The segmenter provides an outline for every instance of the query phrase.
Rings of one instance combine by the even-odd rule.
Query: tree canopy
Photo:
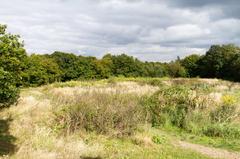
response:
[[[19,90],[18,92],[17,86],[20,84],[21,78],[21,73],[24,66],[24,62],[23,62],[27,56],[27,55],[24,48],[23,47],[23,43],[19,40],[20,36],[11,34],[6,32],[6,25],[0,25],[0,107],[7,106],[13,103],[17,100]]]

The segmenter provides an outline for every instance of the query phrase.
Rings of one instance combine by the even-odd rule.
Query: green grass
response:
[[[227,150],[240,152],[240,139],[232,138],[213,137],[209,137],[201,134],[196,135],[198,134],[187,133],[187,132],[176,127],[167,127],[163,128],[158,128],[161,129],[165,134],[166,132],[169,136],[174,137],[179,140],[182,140],[197,144],[203,145],[216,148],[227,149]]]
[[[177,147],[171,144],[175,142],[172,137],[167,135],[161,131],[157,129],[148,127],[147,130],[142,131],[140,134],[146,137],[146,136],[150,138],[152,142],[153,143],[149,145],[143,142],[140,142],[141,138],[135,139],[134,137],[122,138],[114,138],[100,135],[92,134],[88,134],[85,139],[86,142],[91,145],[97,142],[98,144],[103,145],[103,147],[104,153],[100,156],[92,155],[94,156],[89,155],[83,157],[96,157],[116,159],[140,159],[138,158],[145,159],[194,159],[211,159],[208,157],[192,151],[191,150],[187,150]],[[154,142],[154,141],[156,137],[163,141],[160,142]]]
[[[137,159],[141,158],[152,159],[156,159],[160,158],[165,159],[193,159],[191,158],[200,159],[207,159],[208,157],[199,154],[192,151],[180,149],[181,148],[176,148],[172,146],[167,144],[159,145],[151,147],[145,147],[140,145],[136,145],[134,144],[130,141],[124,141],[117,139],[112,139],[114,140],[110,140],[103,142],[106,144],[105,147],[107,153],[106,156],[108,158],[122,158]]]

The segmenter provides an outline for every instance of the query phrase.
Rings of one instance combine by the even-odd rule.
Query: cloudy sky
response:
[[[124,53],[134,56],[142,60],[155,61],[168,61],[174,59],[178,56],[182,57],[194,53],[202,54],[213,44],[233,43],[240,46],[240,0],[50,0],[5,0],[1,2],[0,17],[0,23],[7,24],[10,32],[16,34],[20,34],[25,43],[25,47],[29,53],[50,53],[56,50],[61,51],[72,52],[80,55],[88,55],[100,57],[106,53],[110,52],[115,54]]]

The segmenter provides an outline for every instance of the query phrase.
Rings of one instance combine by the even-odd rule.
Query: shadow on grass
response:
[[[7,155],[8,155],[12,154],[15,150],[16,146],[13,144],[16,139],[15,137],[10,134],[9,129],[9,125],[11,121],[11,119],[4,120],[0,119],[0,156]]]

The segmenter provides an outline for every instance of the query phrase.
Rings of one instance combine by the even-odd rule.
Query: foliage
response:
[[[227,124],[211,124],[213,125],[208,125],[203,131],[203,132],[206,136],[215,137],[229,138],[236,139],[240,139],[240,129],[239,125]]]
[[[108,78],[111,74],[111,72],[109,66],[112,62],[106,59],[98,60],[97,59],[93,57],[75,56],[77,55],[61,52],[55,52],[52,54],[48,56],[52,58],[53,58],[59,66],[60,69],[62,73],[61,80],[62,81],[74,80],[79,79],[91,79]]]
[[[210,114],[212,121],[220,123],[228,123],[232,121],[233,120],[238,117],[239,113],[235,113],[237,112],[236,109],[237,109],[236,105],[225,105],[225,104],[220,106]]]
[[[194,77],[198,76],[198,61],[200,60],[201,56],[195,54],[191,54],[193,55],[190,55],[186,57],[182,60],[181,59],[181,64],[186,70],[189,77]]]
[[[6,28],[8,28],[4,25],[0,25],[0,107],[7,106],[17,101],[19,90],[15,87],[20,84],[22,68],[24,64],[23,61],[26,57],[26,55],[25,51],[23,47],[23,43],[19,40],[20,37],[6,32]]]
[[[117,76],[134,77],[138,77],[143,75],[143,70],[141,66],[141,62],[137,59],[134,58],[130,56],[124,55],[126,54],[123,54],[119,55],[115,55],[111,56],[111,58],[113,65],[112,69],[113,73],[113,75]]]
[[[156,144],[162,144],[166,142],[166,138],[165,140],[164,136],[159,136],[157,135],[152,137],[152,141]]]
[[[163,64],[159,62],[145,62],[143,65],[144,69],[144,73],[143,76],[148,77],[163,77],[168,76],[168,73],[166,65]]]
[[[187,75],[187,73],[185,69],[181,64],[179,61],[174,61],[176,62],[171,62],[167,65],[168,67],[168,75],[171,77],[186,77]]]
[[[11,34],[6,32],[6,26],[4,25],[0,25],[0,67],[2,67],[4,71],[6,71],[10,73],[13,77],[16,82],[19,82],[20,80],[20,75],[24,64],[24,60],[27,56],[25,51],[23,47],[23,43],[19,40],[20,36]]]
[[[188,56],[181,60],[178,56],[177,60],[168,63],[154,62],[143,62],[131,56],[125,54],[117,55],[106,54],[102,59],[97,59],[93,57],[89,57],[77,56],[73,54],[66,53],[60,52],[55,52],[49,56],[55,60],[63,73],[61,77],[61,81],[64,81],[80,79],[95,79],[108,78],[112,76],[121,77],[168,77],[198,77],[196,76],[211,78],[220,78],[239,81],[240,55],[240,48],[231,44],[226,45],[214,45],[210,47],[206,54],[201,56],[194,54]]]
[[[22,74],[22,84],[25,86],[37,86],[54,82],[60,80],[61,72],[58,65],[57,64],[54,60],[46,56],[40,55],[36,55],[34,54],[30,56],[29,57],[25,62],[25,68]]]
[[[61,81],[65,81],[72,80],[79,78],[82,71],[85,69],[78,65],[79,61],[77,56],[73,54],[69,54],[61,52],[54,52],[54,53],[49,56],[54,59],[59,66],[59,67],[63,73],[61,77]]]
[[[221,137],[227,137],[231,138],[239,135],[240,126],[235,124],[235,127],[231,126],[239,117],[240,113],[237,107],[235,98],[229,95],[222,96],[222,101],[219,103],[216,102],[207,95],[201,87],[195,87],[193,92],[192,87],[186,86],[176,86],[163,88],[157,92],[149,98],[147,98],[144,104],[147,108],[149,113],[151,117],[150,120],[151,124],[155,127],[176,127],[188,132],[198,134],[202,134],[210,136]]]
[[[201,77],[218,78],[233,79],[234,73],[234,71],[232,71],[236,68],[232,68],[235,64],[235,67],[237,67],[236,64],[237,63],[233,64],[233,61],[238,62],[234,60],[236,60],[236,55],[237,57],[240,53],[240,48],[234,45],[231,44],[227,45],[221,45],[223,46],[218,45],[214,45],[210,47],[206,54],[199,62],[199,66],[200,70],[199,74]]]
[[[8,106],[15,103],[17,100],[19,96],[19,91],[13,83],[15,83],[14,79],[11,74],[11,73],[4,71],[1,67],[0,69],[0,108]]]
[[[240,70],[239,72],[240,68],[240,52],[237,54],[233,55],[233,56],[229,62],[226,72],[228,75],[228,77],[226,78],[231,79],[236,81],[240,81]]]

